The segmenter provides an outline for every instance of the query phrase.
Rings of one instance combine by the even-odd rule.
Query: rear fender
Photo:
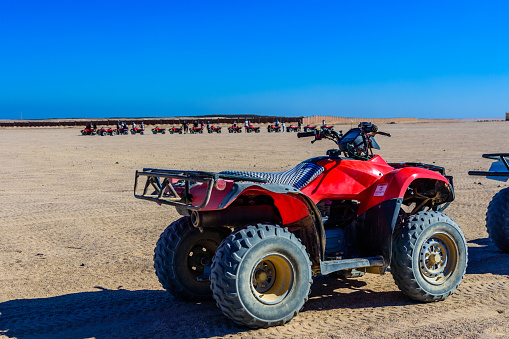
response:
[[[263,194],[271,196],[278,206],[279,204],[284,212],[282,216],[284,224],[292,223],[296,220],[301,218],[304,209],[298,206],[294,206],[295,202],[291,199],[283,196],[289,194],[302,194],[300,191],[288,185],[274,184],[264,184],[263,185],[253,183],[235,182],[226,179],[226,188],[222,190],[213,187],[209,201],[200,211],[222,210],[229,206],[241,196],[250,195],[259,195]],[[190,191],[193,197],[193,205],[199,205],[205,199],[207,188],[207,184],[199,184],[192,187]]]
[[[213,188],[211,196],[207,205],[198,212],[219,211],[223,210],[227,214],[229,209],[238,209],[242,207],[235,204],[235,201],[246,196],[255,196],[266,195],[271,197],[280,219],[281,226],[287,228],[291,232],[295,232],[306,247],[311,259],[314,263],[318,263],[323,256],[323,252],[325,247],[325,234],[319,211],[314,203],[308,197],[298,190],[289,185],[273,184],[262,184],[239,182],[227,181],[227,187],[223,192]],[[193,203],[200,204],[199,200],[205,190],[204,185],[197,185],[197,187],[190,190],[193,195]]]

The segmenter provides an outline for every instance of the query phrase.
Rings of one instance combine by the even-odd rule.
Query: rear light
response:
[[[226,181],[222,179],[218,179],[215,183],[215,185],[214,185],[217,190],[221,191],[225,189],[226,187]]]

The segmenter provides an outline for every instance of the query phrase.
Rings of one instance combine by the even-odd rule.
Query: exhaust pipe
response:
[[[272,221],[276,220],[276,215],[274,211],[274,207],[271,205],[256,205],[252,206],[239,206],[229,207],[225,210],[213,211],[201,211],[203,212],[193,211],[191,214],[191,221],[195,227],[210,227],[233,226],[243,226],[247,224],[255,222]]]

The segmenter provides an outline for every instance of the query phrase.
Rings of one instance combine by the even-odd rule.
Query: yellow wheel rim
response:
[[[273,253],[265,256],[257,262],[252,271],[250,284],[253,295],[261,302],[267,304],[275,304],[280,302],[289,294],[293,287],[295,274],[294,268],[290,261],[283,255],[278,253]]]
[[[439,285],[445,282],[453,273],[457,265],[458,255],[458,249],[455,242],[449,234],[439,232],[432,235],[422,244],[419,256],[419,263],[421,275],[428,282],[435,285]]]

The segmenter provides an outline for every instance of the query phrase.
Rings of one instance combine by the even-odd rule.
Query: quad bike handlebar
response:
[[[342,131],[337,132],[329,129],[321,129],[309,132],[302,132],[297,134],[298,138],[315,136],[315,139],[311,143],[315,142],[322,139],[328,139],[334,141],[341,152],[344,152],[346,157],[354,157],[366,160],[370,158],[373,155],[372,148],[380,149],[374,140],[374,135],[381,135],[391,137],[390,133],[378,131],[378,127],[370,122],[361,122],[357,128],[350,129],[347,133],[343,134]]]
[[[306,137],[314,136],[315,135],[315,131],[310,131],[312,132],[301,132],[297,133],[297,137],[299,138]]]

